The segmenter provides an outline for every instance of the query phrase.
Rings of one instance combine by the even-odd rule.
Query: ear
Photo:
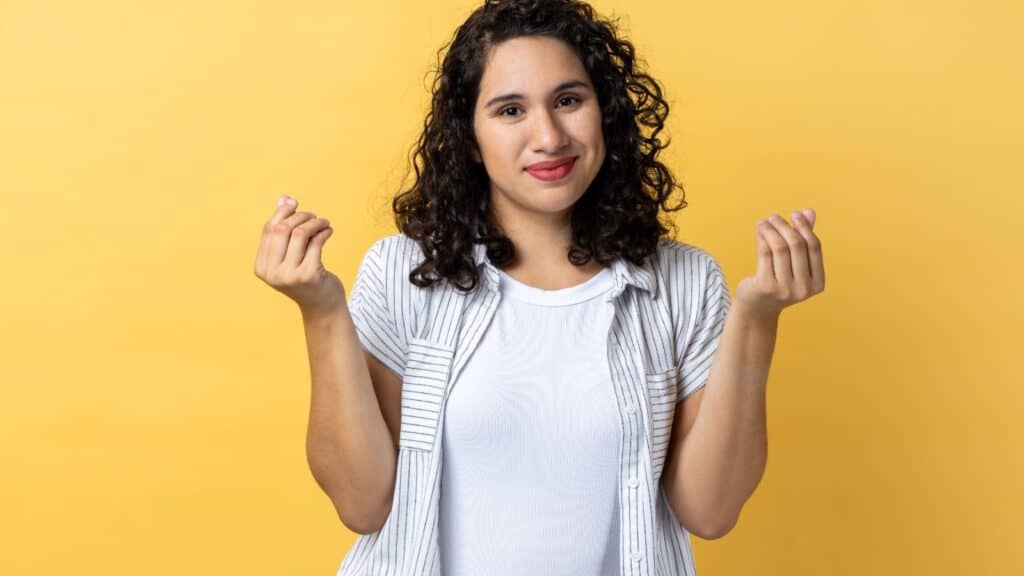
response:
[[[470,154],[472,159],[477,163],[482,163],[482,159],[478,148],[476,144],[470,143]]]

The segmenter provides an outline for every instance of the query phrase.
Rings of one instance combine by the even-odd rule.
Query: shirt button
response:
[[[629,404],[626,409],[628,414],[635,414],[636,410],[635,406],[633,404]]]
[[[634,551],[631,556],[631,557],[634,562],[638,562],[641,560],[642,556],[640,552],[638,551]]]
[[[633,488],[637,487],[639,483],[638,479],[635,477],[631,477],[628,482],[629,486]]]

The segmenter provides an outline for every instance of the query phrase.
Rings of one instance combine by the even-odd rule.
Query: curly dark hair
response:
[[[452,40],[438,51],[438,61],[447,48],[440,66],[433,70],[432,101],[410,163],[417,176],[411,187],[397,194],[391,204],[399,231],[418,242],[426,259],[408,274],[411,283],[425,288],[445,278],[467,293],[478,285],[479,275],[473,255],[473,244],[485,244],[488,260],[501,269],[512,262],[515,248],[489,211],[489,180],[483,165],[471,161],[470,150],[474,146],[473,115],[489,49],[506,40],[522,36],[544,36],[562,40],[575,50],[595,87],[600,106],[607,153],[605,160],[587,191],[573,205],[571,219],[573,241],[567,259],[577,267],[594,258],[604,266],[621,256],[637,265],[656,251],[659,238],[670,232],[659,219],[659,208],[672,212],[686,207],[685,192],[656,155],[671,142],[657,138],[670,109],[656,80],[639,70],[632,42],[617,37],[617,22],[597,16],[589,4],[576,0],[485,0],[455,32]],[[678,205],[669,208],[666,201],[675,187],[685,194]],[[643,135],[641,127],[651,128],[649,135]],[[669,220],[674,235],[676,226]]]

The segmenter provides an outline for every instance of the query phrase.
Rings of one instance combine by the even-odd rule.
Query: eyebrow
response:
[[[510,93],[494,97],[485,104],[484,109],[487,109],[495,105],[503,102],[525,98],[522,94],[516,93]],[[580,80],[574,80],[561,83],[553,89],[551,93],[556,93],[570,88],[574,88],[578,87],[589,88],[588,84]]]

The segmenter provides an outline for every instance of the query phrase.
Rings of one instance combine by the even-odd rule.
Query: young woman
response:
[[[668,196],[678,185],[657,156],[664,145],[657,137],[669,111],[656,81],[638,69],[633,47],[585,3],[572,0],[486,1],[458,28],[437,73],[431,110],[416,149],[415,182],[392,203],[400,233],[380,239],[365,253],[349,298],[337,277],[322,266],[319,256],[332,228],[285,196],[264,229],[255,274],[299,303],[304,318],[313,385],[307,448],[311,470],[347,527],[361,534],[339,567],[338,575],[695,574],[689,534],[716,539],[731,529],[762,475],[766,459],[765,388],[780,310],[824,290],[824,273],[812,210],[792,214],[793,226],[776,215],[757,223],[758,273],[740,282],[733,300],[721,268],[707,251],[669,238],[659,215],[687,205],[668,206]]]

